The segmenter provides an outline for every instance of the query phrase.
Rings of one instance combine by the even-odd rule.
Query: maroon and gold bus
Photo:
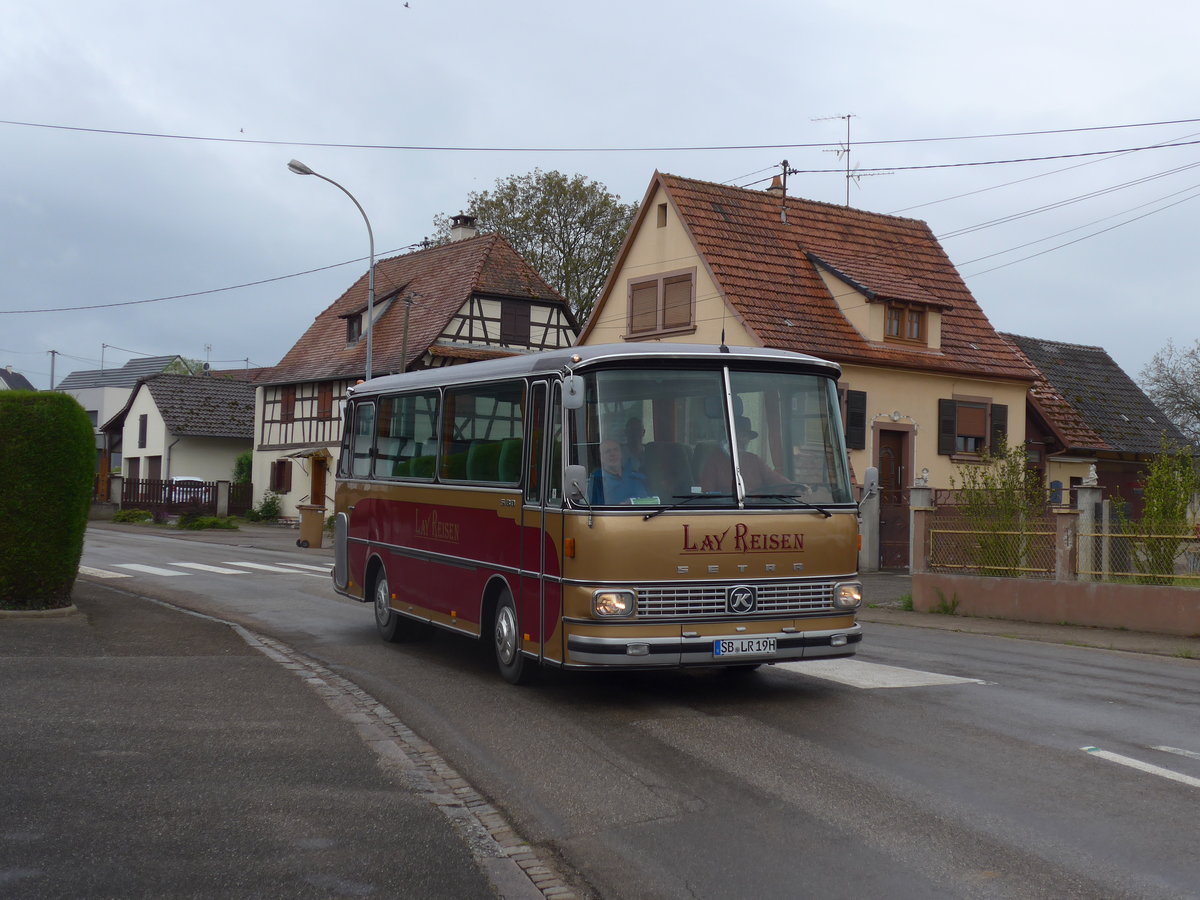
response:
[[[579,669],[708,666],[753,668],[765,663],[852,655],[862,635],[854,615],[862,600],[857,571],[859,524],[839,414],[836,364],[794,353],[754,348],[631,343],[579,347],[373,379],[352,389],[347,402],[336,492],[334,584],[339,593],[373,605],[379,634],[389,642],[415,637],[430,624],[492,642],[500,671],[511,683],[523,682],[543,666]]]

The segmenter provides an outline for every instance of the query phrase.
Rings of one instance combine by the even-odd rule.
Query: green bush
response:
[[[116,511],[113,515],[112,521],[116,523],[135,523],[153,520],[153,514],[151,511],[142,509],[122,509]]]
[[[231,480],[235,484],[240,484],[249,483],[252,479],[252,451],[245,451],[236,458]]]
[[[182,529],[194,530],[217,529],[237,530],[239,527],[235,520],[231,517],[185,515],[180,517],[176,527]]]
[[[96,455],[93,429],[84,409],[71,396],[48,392],[0,391],[0,457],[6,466],[5,487],[0,493],[0,608],[37,610],[68,607],[81,556],[92,492]]]

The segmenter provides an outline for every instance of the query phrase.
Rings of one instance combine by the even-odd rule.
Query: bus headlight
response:
[[[636,596],[634,592],[629,590],[599,590],[592,593],[592,608],[595,616],[607,618],[618,617],[627,617],[633,614],[636,604]]]
[[[836,608],[850,610],[856,609],[862,604],[862,585],[858,582],[843,582],[834,585],[833,604]]]

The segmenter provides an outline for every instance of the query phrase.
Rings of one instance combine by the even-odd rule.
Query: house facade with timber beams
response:
[[[372,376],[427,369],[572,345],[579,329],[566,301],[500,235],[477,235],[468,216],[458,216],[449,243],[378,261],[375,268],[375,299],[372,335]],[[340,298],[323,311],[257,389],[254,464],[255,503],[259,503],[268,489],[279,494],[283,517],[297,517],[300,504],[332,507],[333,480],[342,434],[342,407],[349,388],[366,376],[368,273],[364,273]]]

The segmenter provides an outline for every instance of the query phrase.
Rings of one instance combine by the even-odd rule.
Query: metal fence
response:
[[[1097,527],[1080,530],[1077,574],[1083,580],[1128,582],[1133,583],[1200,587],[1200,537],[1195,529],[1150,527],[1141,523],[1100,521]]]
[[[1028,517],[1017,520],[996,521],[985,524],[970,520],[958,508],[941,506],[928,520],[927,546],[929,555],[926,567],[930,570],[997,577],[1054,578],[1056,569],[1056,524],[1051,516]]]
[[[1047,511],[1042,516],[998,517],[989,521],[967,516],[959,506],[940,505],[923,518],[926,571],[985,576],[1043,579],[1067,577],[1078,580],[1200,587],[1200,527],[1182,523],[1165,529],[1128,521],[1115,514],[1109,500],[1092,509]],[[1071,517],[1070,528],[1059,521],[1063,515]]]

